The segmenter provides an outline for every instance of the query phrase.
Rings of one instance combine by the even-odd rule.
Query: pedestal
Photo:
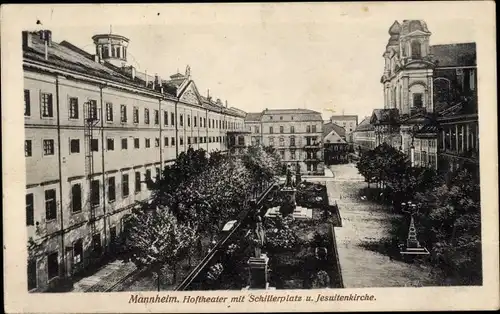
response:
[[[268,263],[269,259],[266,254],[261,254],[261,257],[250,257],[247,263],[249,267],[249,276],[250,280],[249,287],[251,289],[266,289],[268,286]]]
[[[283,197],[283,203],[280,208],[280,211],[284,217],[288,215],[293,213],[293,212],[296,207],[296,189],[294,188],[289,187],[285,187],[280,190],[280,191]]]

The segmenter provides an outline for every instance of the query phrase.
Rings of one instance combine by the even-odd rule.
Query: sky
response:
[[[285,18],[278,7],[248,11],[248,16],[241,19],[218,17],[216,23],[208,19],[185,18],[178,22],[153,23],[137,25],[117,24],[111,26],[112,33],[129,37],[128,62],[140,71],[158,75],[163,79],[179,71],[183,74],[187,64],[191,69],[191,75],[200,93],[205,96],[210,89],[210,95],[247,112],[256,112],[269,108],[306,108],[319,111],[326,120],[333,114],[355,114],[362,118],[371,114],[373,109],[383,107],[382,85],[380,81],[384,64],[383,53],[389,37],[388,30],[395,20],[411,19],[406,16],[367,18],[342,18],[312,9],[298,18]],[[474,41],[474,24],[472,20],[462,19],[445,19],[434,14],[425,20],[431,33],[430,45]],[[51,27],[53,39],[59,42],[65,40],[91,53],[96,53],[91,37],[96,34],[110,32],[110,23],[94,23],[88,25]]]

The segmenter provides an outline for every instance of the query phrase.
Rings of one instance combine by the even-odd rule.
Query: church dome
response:
[[[400,34],[402,35],[406,35],[412,33],[416,31],[420,31],[426,33],[430,33],[427,27],[427,24],[422,20],[404,20],[401,26],[401,29]]]
[[[401,29],[400,25],[398,21],[395,21],[392,25],[389,30],[389,35],[390,33],[391,37],[394,35],[399,35],[401,30]]]

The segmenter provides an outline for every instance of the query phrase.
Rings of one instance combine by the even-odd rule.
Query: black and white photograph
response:
[[[496,93],[483,98],[482,75],[495,66],[479,62],[481,27],[477,19],[441,14],[414,15],[410,4],[384,16],[382,6],[350,3],[356,8],[331,3],[255,4],[215,4],[199,5],[202,18],[195,18],[195,5],[168,5],[152,10],[138,23],[127,23],[127,18],[92,19],[85,24],[55,23],[53,16],[62,16],[57,6],[38,6],[45,14],[35,17],[15,35],[21,81],[8,93],[24,95],[24,119],[17,117],[19,132],[3,132],[3,137],[24,139],[24,156],[11,157],[23,165],[22,172],[17,171],[25,199],[16,199],[20,223],[7,223],[20,234],[15,243],[26,254],[16,264],[26,278],[23,284],[27,295],[59,296],[124,293],[123,304],[169,303],[196,306],[222,302],[225,309],[246,301],[247,311],[270,302],[293,304],[355,301],[368,303],[383,298],[366,288],[482,288],[491,278],[498,289],[498,256],[495,252],[497,275],[485,273],[485,257],[498,246],[498,236],[485,237],[485,217],[498,217],[497,194],[485,195],[485,176],[497,174],[497,163],[488,147],[496,147]],[[92,10],[101,17],[115,13],[113,4],[103,8],[82,5],[83,16]],[[20,114],[22,105],[8,103]],[[238,292],[242,296],[224,295],[223,291]]]

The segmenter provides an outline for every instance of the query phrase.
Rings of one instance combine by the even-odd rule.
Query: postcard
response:
[[[499,309],[498,177],[495,34],[494,1],[426,2],[261,3],[154,4],[2,5],[2,120],[5,310],[10,313],[271,312],[456,310]]]

